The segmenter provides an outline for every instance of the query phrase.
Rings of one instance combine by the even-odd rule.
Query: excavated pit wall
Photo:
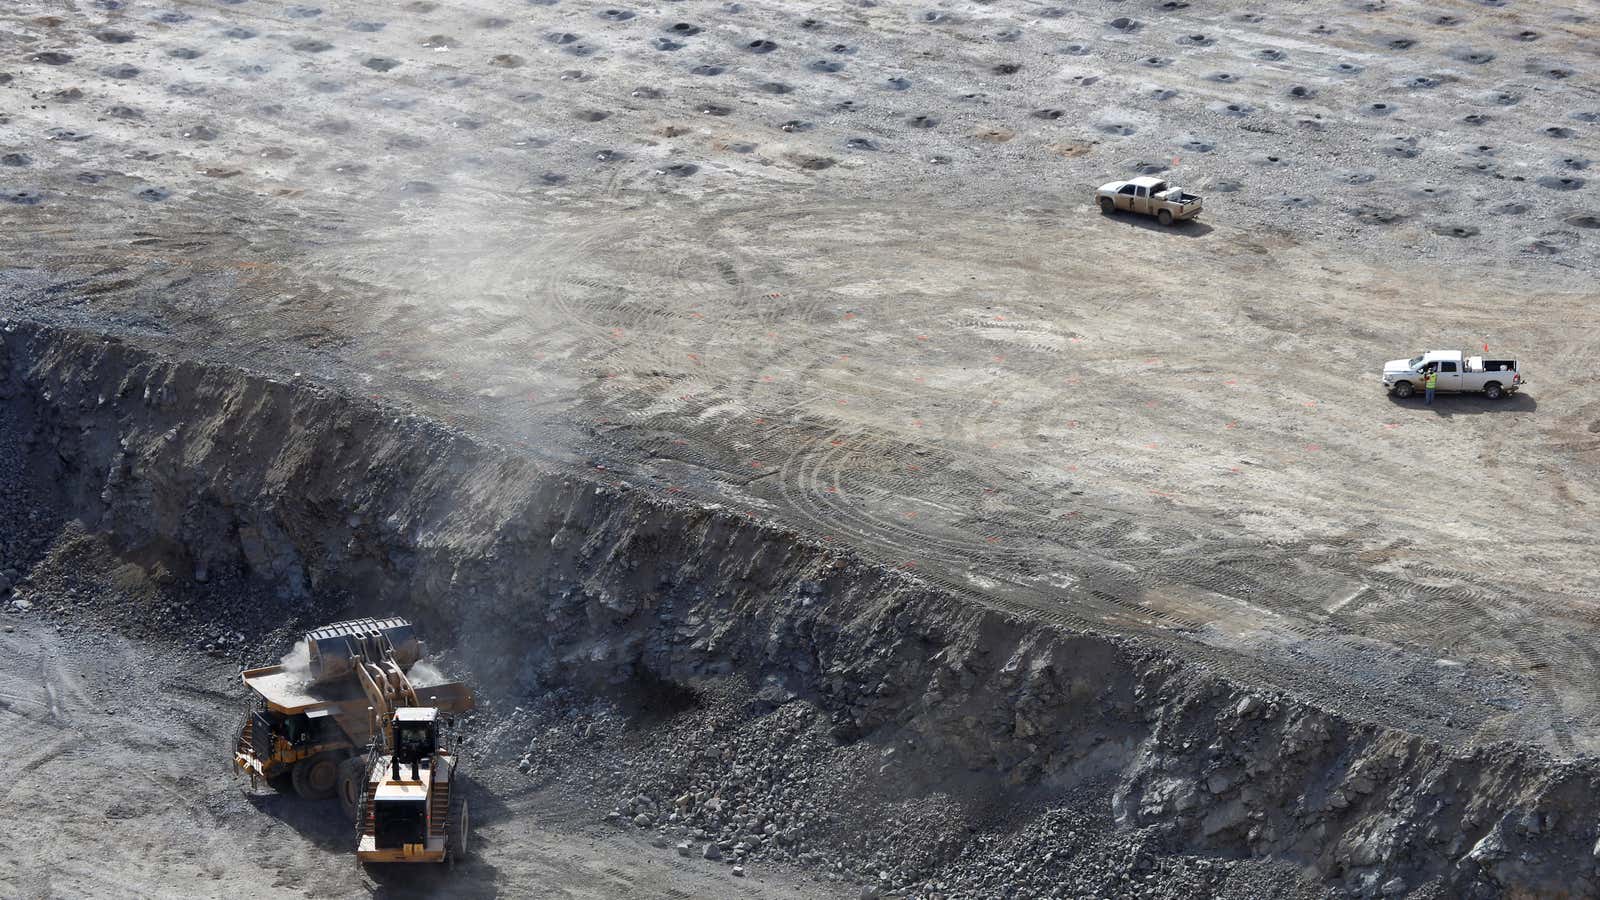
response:
[[[1012,785],[1058,787],[1096,780],[1116,783],[1110,802],[1120,823],[1162,829],[1175,847],[1202,853],[1277,857],[1362,893],[1398,893],[1435,879],[1459,896],[1593,897],[1600,893],[1596,817],[1600,768],[1593,759],[1558,763],[1532,748],[1451,748],[1376,724],[1352,721],[1276,692],[1251,690],[1130,639],[1034,624],[945,595],[908,576],[743,515],[602,482],[583,472],[553,470],[398,411],[352,400],[322,387],[161,356],[114,339],[11,321],[0,336],[0,401],[73,515],[103,533],[128,560],[198,577],[235,566],[276,586],[286,605],[330,588],[369,598],[369,611],[412,614],[436,636],[451,634],[481,683],[627,685],[659,680],[688,685],[720,676],[777,684],[832,713],[842,741],[908,733],[943,761],[1001,775]]]

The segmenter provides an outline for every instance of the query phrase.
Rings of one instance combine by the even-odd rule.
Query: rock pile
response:
[[[647,715],[568,688],[547,693],[486,728],[491,737],[479,746],[506,748],[519,735],[529,735],[514,769],[541,789],[565,792],[594,804],[615,803],[604,818],[616,828],[644,832],[661,851],[729,868],[798,868],[829,884],[848,885],[862,897],[990,898],[995,897],[1322,897],[1325,891],[1302,883],[1291,867],[1269,861],[1189,855],[1164,844],[1159,828],[1120,829],[1110,814],[1111,783],[1088,783],[1042,796],[1036,787],[1007,787],[994,777],[942,767],[903,738],[839,743],[830,716],[804,699],[774,704],[755,693],[722,682],[685,709]]]

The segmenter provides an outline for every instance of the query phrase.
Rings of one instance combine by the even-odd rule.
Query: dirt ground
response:
[[[1290,8],[1107,2],[1063,6],[723,3],[411,3],[381,12],[360,3],[21,2],[0,17],[0,314],[118,333],[164,350],[309,378],[642,487],[705,498],[855,547],[975,598],[1068,624],[1151,634],[1220,669],[1455,744],[1525,741],[1565,756],[1600,751],[1600,578],[1592,559],[1600,429],[1593,157],[1600,151],[1594,10],[1558,2],[1304,3]],[[1376,381],[1383,361],[1438,347],[1517,356],[1531,384],[1514,398],[1394,402]],[[1173,229],[1092,210],[1092,188],[1139,171],[1158,171],[1207,197],[1201,222]],[[23,767],[39,771],[78,752],[52,701],[96,735],[116,735],[47,670],[5,663],[16,715],[50,724],[58,750]],[[164,816],[221,816],[278,859],[280,834],[221,796],[202,813],[175,799]],[[211,730],[230,703],[174,710],[170,728]],[[88,857],[51,878],[98,878]]]

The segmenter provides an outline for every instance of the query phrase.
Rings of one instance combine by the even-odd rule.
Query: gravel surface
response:
[[[7,614],[213,666],[274,657],[298,629],[348,611],[411,614],[539,730],[551,689],[692,754],[727,752],[749,770],[771,742],[728,709],[777,682],[799,705],[777,734],[826,734],[797,793],[839,813],[869,785],[899,785],[861,817],[816,823],[804,871],[913,891],[1036,890],[1058,870],[1104,892],[1241,890],[1283,894],[1300,868],[1322,889],[1367,893],[1595,892],[1592,763],[1600,744],[1600,583],[1591,556],[1600,381],[1583,373],[1595,353],[1596,11],[1557,1],[1316,3],[1247,8],[1207,3],[896,4],[432,2],[399,5],[22,1],[0,10],[0,514],[0,605]],[[1439,346],[1517,355],[1533,381],[1513,399],[1394,403],[1374,383],[1381,361]],[[657,768],[643,743],[625,756],[644,771],[562,802],[556,832],[588,821],[622,858],[658,835],[663,800],[727,775]],[[649,860],[691,861],[743,890],[788,850],[727,836],[694,800],[695,828]],[[1201,221],[1173,229],[1092,209],[1094,186],[1142,171],[1205,195]],[[926,770],[984,773],[957,786],[897,782],[876,756],[915,733]],[[624,700],[660,684],[704,699],[652,725]],[[517,787],[525,738],[507,733],[487,752]],[[485,893],[533,876],[510,862],[474,876]],[[1030,799],[1014,817],[980,801],[1013,785]],[[1011,657],[1070,675],[1008,680]],[[720,721],[730,743],[706,748],[680,742]],[[607,772],[569,760],[549,789]],[[561,883],[594,890],[588,868]]]

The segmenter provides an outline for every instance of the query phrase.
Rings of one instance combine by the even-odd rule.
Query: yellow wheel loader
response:
[[[347,814],[355,816],[360,799],[368,749],[379,735],[377,726],[390,720],[396,708],[432,706],[448,714],[464,713],[476,705],[470,688],[459,682],[414,684],[415,666],[425,657],[425,646],[404,618],[366,619],[335,623],[309,632],[284,664],[244,670],[242,679],[255,695],[255,707],[238,737],[233,763],[237,771],[312,800],[338,795]]]
[[[357,858],[364,863],[437,862],[454,863],[465,856],[470,828],[469,810],[453,736],[437,708],[396,708],[370,749],[357,816]]]

